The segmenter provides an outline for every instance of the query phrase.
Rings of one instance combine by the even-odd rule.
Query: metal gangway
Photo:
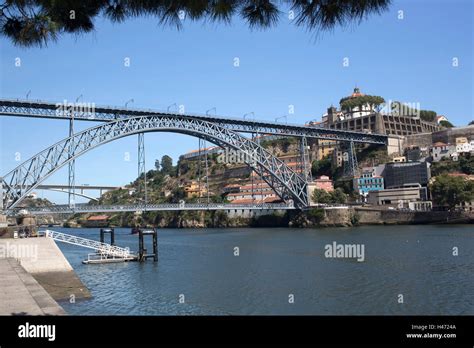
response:
[[[93,240],[80,237],[59,232],[50,230],[44,231],[45,236],[53,239],[53,240],[62,242],[95,250],[99,254],[106,257],[117,258],[121,258],[127,260],[132,260],[136,259],[136,255],[132,254],[128,248],[124,248],[105,243],[100,242]]]

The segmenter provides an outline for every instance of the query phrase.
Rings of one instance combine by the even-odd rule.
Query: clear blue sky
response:
[[[30,98],[56,102],[65,99],[72,101],[82,94],[82,100],[102,105],[123,106],[129,98],[135,101],[128,106],[164,110],[172,103],[183,104],[187,111],[202,113],[215,106],[219,115],[238,117],[253,110],[258,119],[272,120],[288,113],[288,105],[294,105],[294,114],[289,116],[288,122],[300,123],[319,118],[331,104],[337,105],[341,97],[349,95],[356,84],[365,93],[383,96],[387,100],[420,103],[421,108],[434,110],[445,115],[456,125],[464,125],[473,119],[473,6],[470,0],[393,1],[390,10],[379,16],[372,16],[361,24],[324,33],[317,38],[303,29],[296,27],[282,13],[280,25],[267,31],[251,31],[236,18],[230,26],[222,24],[186,23],[182,31],[158,26],[156,19],[142,18],[115,25],[98,19],[95,33],[81,36],[65,35],[45,48],[18,48],[1,38],[1,98],[23,98],[31,90]],[[0,175],[4,175],[20,163],[15,160],[15,153],[20,153],[22,161],[68,135],[68,122],[0,117],[1,147]],[[108,144],[88,153],[76,161],[76,183],[124,185],[134,179],[137,172],[136,154],[137,142],[136,135]],[[153,169],[155,159],[169,153],[176,162],[179,155],[197,147],[198,140],[187,136],[165,133],[147,133],[146,137],[147,149],[147,169]],[[67,167],[48,179],[48,183],[67,183]],[[67,195],[44,193],[58,203],[65,202]],[[94,124],[76,122],[76,129],[83,129]],[[234,57],[240,58],[240,67],[234,67]],[[123,66],[125,57],[130,58],[130,67]],[[349,58],[349,67],[342,66],[344,57]],[[21,67],[14,67],[17,56],[21,59]],[[451,65],[455,56],[459,62],[458,68]],[[131,154],[130,162],[123,160],[126,152]],[[404,18],[398,19],[400,9]]]

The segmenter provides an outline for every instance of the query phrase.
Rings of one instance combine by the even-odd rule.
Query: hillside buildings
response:
[[[377,100],[381,97],[367,96],[360,92],[360,88],[355,88],[353,93],[348,97],[341,99],[341,109],[339,110],[333,106],[328,108],[327,114],[323,115],[322,121],[318,126],[335,129],[392,135],[404,136],[414,134],[435,132],[442,129],[436,122],[429,122],[423,121],[418,115],[404,116],[397,114],[384,113],[379,112],[378,106],[385,102],[382,100]],[[370,103],[370,100],[379,101],[379,103]],[[345,107],[348,103],[352,107]],[[356,102],[359,99],[361,103]]]
[[[359,194],[365,200],[370,191],[379,191],[384,189],[384,178],[381,176],[376,174],[375,168],[364,168],[361,175],[353,179],[353,187],[355,191],[359,193]]]

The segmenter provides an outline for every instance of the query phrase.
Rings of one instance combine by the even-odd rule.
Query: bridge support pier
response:
[[[68,187],[69,185],[68,203],[70,208],[74,208],[75,202],[75,158],[69,162],[68,171]],[[71,140],[68,151],[69,151],[69,155],[72,159],[74,156],[74,144],[73,140],[74,130],[74,111],[71,111],[71,115],[69,123],[69,136]]]
[[[350,177],[354,177],[358,176],[358,166],[357,155],[355,149],[354,142],[350,141],[347,147],[348,160],[344,162],[344,176]]]
[[[141,263],[145,261],[149,258],[153,258],[153,261],[156,262],[158,261],[158,250],[157,231],[154,227],[153,229],[140,229],[139,232],[139,255],[138,259]],[[145,248],[145,244],[144,237],[146,236],[152,236],[152,243],[153,251],[151,254],[147,253],[147,249]]]
[[[146,176],[145,153],[145,148],[144,133],[139,133],[138,136],[138,179],[139,181],[141,176],[143,173],[143,194],[144,192],[143,202],[146,206],[147,202],[147,180]],[[140,199],[142,185],[138,182],[138,186],[139,190],[138,194]]]

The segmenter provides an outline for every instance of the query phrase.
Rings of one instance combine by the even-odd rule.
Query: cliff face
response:
[[[150,212],[143,216],[141,222],[142,226],[165,228],[215,228],[238,227],[297,227],[302,228],[325,227],[348,227],[362,225],[407,224],[452,223],[472,223],[474,215],[463,212],[414,212],[370,209],[364,208],[331,208],[327,209],[312,209],[305,211],[290,211],[282,215],[277,214],[265,215],[255,218],[228,218],[226,213],[218,211],[186,212]],[[111,218],[111,226],[126,227],[134,226],[133,216],[129,215],[128,218],[123,216],[116,216]],[[81,227],[81,219],[78,217],[69,221],[69,227]]]
[[[354,210],[348,208],[346,209],[311,209],[307,211],[295,213],[290,219],[289,226],[294,227],[310,228],[311,227],[350,227],[357,223],[357,219],[354,214],[355,214]]]

